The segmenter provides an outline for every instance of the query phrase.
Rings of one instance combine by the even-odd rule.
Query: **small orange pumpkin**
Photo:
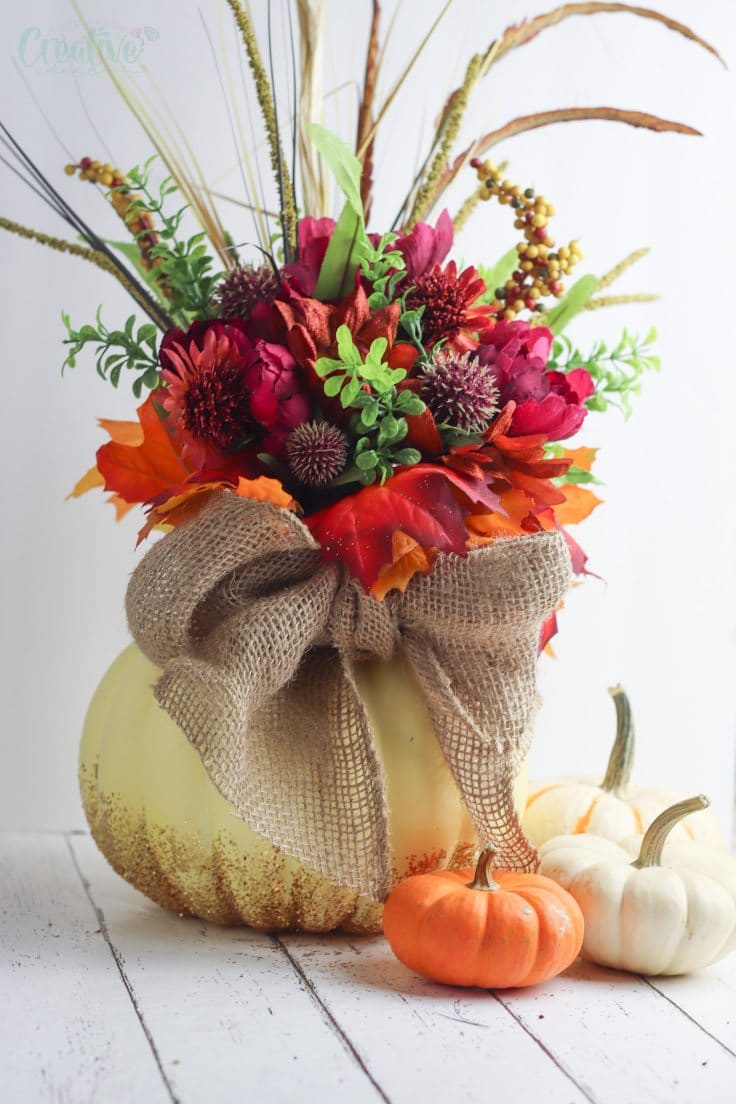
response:
[[[384,906],[383,931],[394,953],[406,966],[432,981],[466,987],[507,988],[534,985],[559,974],[573,962],[581,950],[584,924],[582,911],[572,896],[555,882],[545,876],[507,871],[493,871],[494,848],[482,851],[475,870],[435,872],[406,878],[389,896]]]

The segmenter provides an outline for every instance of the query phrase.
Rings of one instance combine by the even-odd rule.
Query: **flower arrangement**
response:
[[[635,251],[604,276],[576,275],[583,254],[577,242],[557,243],[551,229],[556,210],[543,194],[512,181],[488,153],[513,135],[559,122],[598,119],[692,136],[693,128],[641,112],[604,107],[563,109],[517,118],[455,152],[460,124],[472,90],[504,55],[571,16],[615,11],[655,20],[716,54],[692,30],[656,12],[625,4],[573,3],[508,29],[469,61],[462,83],[446,97],[429,150],[390,227],[370,230],[376,133],[412,64],[381,106],[376,103],[381,6],[374,2],[354,149],[319,123],[319,53],[325,0],[297,0],[302,71],[294,89],[292,134],[281,132],[275,76],[263,59],[248,9],[237,0],[228,0],[251,69],[278,200],[256,195],[254,168],[245,155],[244,188],[259,242],[248,257],[223,225],[212,191],[197,185],[162,136],[146,128],[168,173],[158,178],[155,157],[127,172],[84,156],[65,172],[102,190],[130,237],[111,244],[86,223],[3,127],[3,142],[24,178],[83,240],[68,243],[2,218],[1,227],[89,261],[119,279],[146,320],[133,313],[120,328],[109,328],[101,316],[77,329],[66,314],[66,368],[92,349],[98,374],[116,387],[127,377],[139,404],[136,421],[100,421],[110,437],[72,494],[103,488],[120,516],[139,504],[146,512],[139,538],[164,530],[130,580],[127,599],[130,628],[145,657],[160,669],[154,697],[197,750],[210,783],[253,831],[336,886],[382,901],[400,872],[461,864],[478,843],[493,845],[506,866],[533,871],[538,856],[522,832],[514,783],[529,740],[536,654],[556,630],[555,614],[572,571],[586,573],[586,555],[567,529],[597,507],[594,448],[569,445],[590,414],[617,407],[627,415],[644,372],[658,368],[653,331],[581,352],[563,331],[581,311],[654,297],[609,294],[608,287],[646,251]],[[466,838],[404,855],[395,817],[389,842],[387,781],[374,744],[376,719],[357,669],[366,657],[407,665],[422,697],[408,725],[431,724],[473,825]],[[456,230],[488,200],[509,209],[519,241],[506,254],[467,265],[450,258]],[[261,926],[370,926],[330,900],[317,921],[304,903],[277,921],[262,888],[280,881],[266,865],[236,917]],[[151,895],[174,908],[233,922],[231,904],[219,913],[206,896],[176,898],[170,873],[135,872],[144,852],[136,847],[118,866]],[[94,830],[109,800],[90,761],[88,812]],[[450,183],[472,174],[472,191],[453,218],[443,201]],[[326,207],[328,170],[343,200],[335,219]],[[125,695],[151,694],[149,669]],[[138,815],[127,809],[113,813],[117,825]],[[183,229],[192,214],[202,227],[192,235]],[[412,822],[405,834],[413,847],[420,833]],[[247,841],[253,871],[257,845]],[[206,855],[188,865],[205,870]],[[424,42],[452,4],[447,2]]]
[[[469,94],[492,63],[563,18],[611,8],[593,3],[570,5],[508,30],[469,63],[463,84],[447,98],[424,173],[401,205],[397,230],[369,234],[372,153],[380,117],[374,120],[378,7],[374,8],[356,153],[317,123],[300,120],[304,202],[316,197],[309,178],[329,166],[345,198],[338,221],[318,209],[298,210],[294,166],[287,168],[272,89],[247,10],[231,1],[256,83],[281,201],[276,237],[262,234],[261,262],[244,262],[226,234],[200,232],[186,240],[180,233],[191,185],[170,176],[154,187],[151,162],[127,173],[85,157],[65,170],[102,188],[132,237],[117,256],[63,204],[61,212],[89,244],[71,248],[119,276],[152,319],[140,325],[132,315],[121,329],[108,329],[101,319],[75,330],[66,314],[67,367],[92,345],[99,374],[117,386],[124,371],[133,375],[134,395],[149,392],[134,423],[102,423],[112,436],[73,493],[100,486],[110,493],[119,515],[139,503],[148,514],[140,536],[159,526],[177,526],[222,488],[299,512],[328,560],[338,560],[377,599],[431,568],[438,553],[464,554],[499,537],[563,527],[578,572],[585,570],[585,555],[564,527],[587,516],[600,501],[590,489],[595,450],[564,447],[589,414],[617,403],[627,409],[644,370],[659,367],[651,350],[652,330],[642,342],[626,333],[610,353],[603,341],[585,357],[560,332],[581,308],[652,296],[605,297],[599,293],[644,252],[634,253],[604,278],[582,277],[566,293],[564,281],[583,257],[577,242],[556,246],[550,230],[554,207],[532,189],[513,184],[483,153],[502,139],[527,129],[574,118],[614,118],[640,127],[694,133],[690,128],[636,112],[581,108],[516,120],[448,159]],[[520,243],[490,268],[449,261],[454,225],[446,209],[431,224],[425,220],[453,179],[468,169],[476,173],[476,187],[454,221],[462,225],[478,202],[493,199],[511,209]],[[704,44],[691,31],[657,13],[634,9]],[[323,5],[300,5],[301,22]]]

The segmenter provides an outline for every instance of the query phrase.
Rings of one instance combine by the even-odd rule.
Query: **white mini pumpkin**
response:
[[[545,843],[540,852],[540,872],[561,884],[579,904],[586,921],[582,956],[605,966],[647,975],[684,974],[705,967],[736,949],[736,858],[687,840],[664,842],[681,818],[709,805],[708,799],[701,796],[680,802],[658,815],[644,836],[631,837],[620,845],[593,835],[562,836]]]
[[[623,688],[619,685],[610,690],[616,710],[617,729],[605,776],[602,782],[585,775],[572,775],[531,784],[523,821],[525,832],[533,846],[540,847],[554,837],[569,834],[591,833],[617,842],[633,834],[642,833],[658,814],[685,795],[663,789],[632,786],[630,782],[634,759],[635,734],[630,702]],[[718,823],[711,814],[701,811],[676,826],[673,838],[690,839],[714,848],[724,849],[725,841]]]

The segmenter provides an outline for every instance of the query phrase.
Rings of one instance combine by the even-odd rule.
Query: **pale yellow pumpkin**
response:
[[[226,924],[244,924],[267,930],[290,928],[311,931],[346,930],[366,933],[380,931],[382,905],[329,882],[286,855],[249,829],[211,782],[196,751],[156,701],[151,690],[160,672],[132,644],[112,664],[96,691],[87,716],[81,748],[80,780],[85,810],[93,836],[112,866],[126,879],[158,903],[175,911]],[[357,682],[371,722],[387,781],[390,838],[396,881],[410,874],[469,865],[477,845],[472,823],[437,742],[421,693],[403,660],[371,661],[357,665]],[[526,796],[526,769],[517,780],[515,800],[521,812]]]
[[[664,789],[632,786],[630,782],[634,757],[634,728],[629,700],[621,685],[610,690],[616,708],[617,724],[616,737],[603,782],[583,775],[571,775],[531,785],[523,821],[525,832],[534,846],[540,847],[557,836],[587,833],[595,834],[616,843],[629,836],[643,832],[659,814],[684,796]],[[724,849],[725,841],[718,823],[710,812],[700,811],[684,818],[672,829],[672,839],[690,839],[711,847]]]

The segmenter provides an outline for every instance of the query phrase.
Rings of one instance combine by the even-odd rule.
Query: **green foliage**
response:
[[[652,327],[643,339],[631,334],[625,329],[616,345],[610,349],[604,341],[597,342],[587,356],[583,355],[566,336],[558,336],[554,343],[549,367],[566,372],[578,367],[586,368],[595,383],[595,392],[586,402],[587,409],[603,412],[610,407],[618,408],[627,419],[632,412],[632,396],[641,393],[642,377],[645,372],[660,369],[660,358],[652,352],[651,347],[656,338],[656,329]]]
[[[357,214],[350,205],[346,203],[334,229],[321,267],[315,290],[315,296],[324,302],[346,296],[353,290],[355,283],[355,275],[361,262],[366,236],[362,214]]]
[[[105,243],[118,251],[135,271],[141,281],[146,284],[157,300],[169,313],[170,309],[170,301],[163,293],[157,277],[160,271],[159,267],[146,269],[143,265],[139,247],[134,241],[109,241]]]
[[[429,358],[423,343],[423,333],[422,318],[425,308],[424,304],[415,310],[408,310],[405,306],[406,291],[402,299],[402,309],[399,320],[399,331],[403,339],[414,345],[419,354],[417,364],[425,363]],[[439,342],[434,348],[439,349]]]
[[[397,386],[406,376],[404,369],[393,369],[382,360],[388,346],[385,337],[374,340],[364,361],[347,326],[343,325],[337,331],[338,359],[324,357],[317,360],[315,370],[322,380],[325,394],[332,398],[339,396],[342,407],[355,409],[350,425],[351,433],[356,440],[354,452],[354,469],[338,478],[341,483],[353,478],[367,485],[379,480],[383,483],[393,473],[395,466],[418,463],[422,456],[416,449],[402,447],[408,432],[407,415],[421,414],[425,409],[425,403],[410,390],[398,391]]]
[[[555,334],[559,334],[577,314],[581,312],[597,290],[599,283],[598,278],[592,275],[584,275],[574,283],[557,305],[546,314],[546,325]]]
[[[145,323],[137,328],[135,315],[129,316],[122,330],[108,330],[101,320],[99,308],[97,313],[95,326],[85,325],[79,330],[74,330],[66,313],[61,314],[68,336],[63,343],[69,347],[62,369],[76,366],[76,356],[88,345],[96,345],[96,368],[99,375],[117,387],[123,368],[139,373],[132,385],[134,395],[139,398],[143,388],[154,389],[160,381],[157,353],[157,329],[153,323]]]
[[[346,408],[353,405],[364,383],[368,383],[372,391],[381,394],[388,392],[391,387],[405,378],[406,372],[401,369],[392,369],[382,360],[388,345],[386,338],[378,338],[373,341],[364,362],[359,349],[355,346],[349,327],[342,324],[337,331],[338,359],[323,357],[316,361],[315,370],[324,381],[325,394],[329,397],[340,395],[342,407]]]
[[[365,229],[363,208],[360,191],[362,167],[357,158],[339,138],[324,127],[315,123],[308,123],[306,129],[308,135],[326,161],[346,201],[331,238],[320,271],[315,291],[316,297],[324,301],[347,295],[353,289],[356,273],[366,248],[370,246]]]
[[[149,186],[151,158],[143,167],[136,166],[128,174],[129,183],[119,189],[128,194],[135,192],[130,207],[131,213],[150,215],[153,219],[159,239],[149,252],[152,258],[161,260],[156,273],[165,280],[174,295],[168,304],[171,314],[182,314],[189,320],[194,317],[207,318],[212,316],[211,297],[221,275],[212,271],[213,261],[206,248],[206,233],[200,232],[185,240],[179,240],[181,222],[188,208],[184,205],[172,215],[165,213],[164,207],[169,197],[179,191],[172,177],[167,177],[160,185],[156,195]],[[142,230],[137,238],[145,237],[150,231]]]
[[[309,122],[306,126],[306,133],[325,160],[337,184],[348,203],[357,214],[364,215],[360,189],[362,172],[362,164],[340,138],[319,123]]]
[[[601,485],[601,481],[591,472],[576,465],[572,465],[562,477],[558,477],[560,482],[579,485],[590,484]]]
[[[479,265],[477,269],[479,276],[486,282],[487,290],[479,299],[480,303],[489,304],[495,302],[497,289],[502,288],[519,264],[519,255],[516,247],[512,247],[508,252],[503,255],[494,266],[485,266]]]
[[[399,282],[404,279],[406,266],[403,255],[397,250],[390,249],[399,236],[393,233],[385,233],[375,248],[368,239],[361,260],[361,271],[363,276],[371,285],[373,290],[368,299],[369,306],[375,310],[388,306],[396,297],[396,289]]]

